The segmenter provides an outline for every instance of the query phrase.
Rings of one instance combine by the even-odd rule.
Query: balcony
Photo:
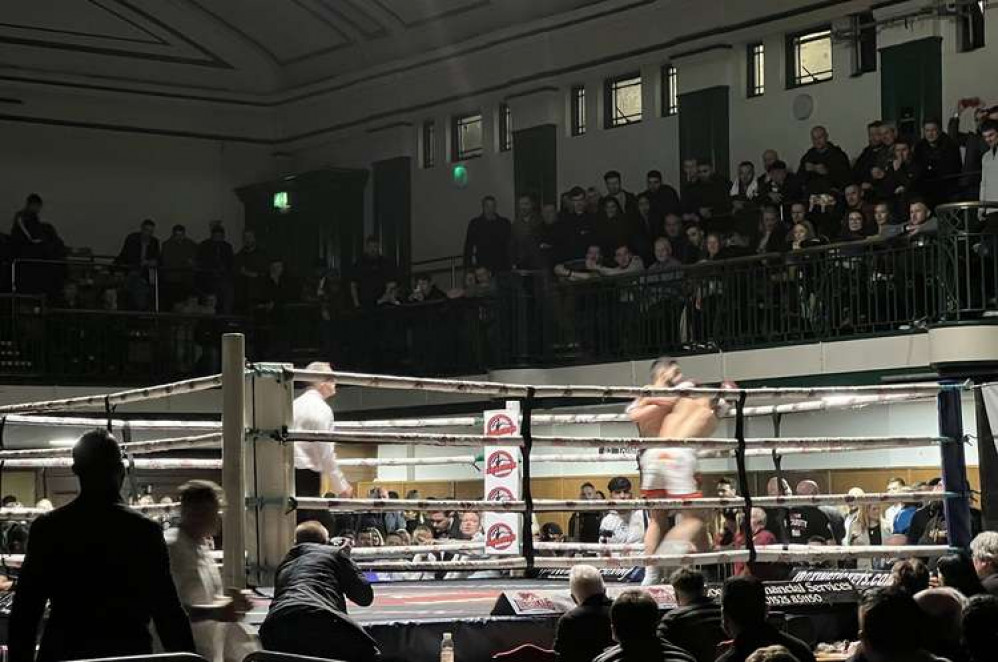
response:
[[[114,312],[51,309],[35,296],[10,295],[0,302],[0,376],[7,381],[79,383],[146,383],[217,371],[219,334],[232,330],[248,334],[250,356],[257,360],[331,360],[338,368],[424,375],[478,374],[502,368],[578,365],[673,355],[719,352],[917,332],[931,325],[980,319],[998,310],[998,234],[983,220],[979,203],[960,203],[939,208],[940,229],[936,235],[819,246],[792,252],[703,263],[665,272],[566,283],[541,272],[507,274],[498,278],[493,296],[454,299],[361,311],[320,308],[318,304],[292,304],[279,315],[248,317],[195,314]]]

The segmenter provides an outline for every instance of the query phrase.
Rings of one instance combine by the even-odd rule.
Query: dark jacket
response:
[[[625,647],[620,644],[614,645],[595,658],[594,662],[697,662],[694,658],[687,652],[669,643],[656,638],[652,638],[644,642],[636,642]]]
[[[930,208],[950,200],[960,188],[960,176],[963,166],[960,149],[956,142],[945,133],[940,133],[938,140],[933,144],[924,139],[920,140],[914,147],[913,156],[921,175],[920,188],[926,197]]]
[[[505,272],[510,269],[510,260],[509,249],[511,238],[511,222],[507,219],[498,215],[490,221],[483,216],[477,216],[469,221],[467,229],[463,253],[465,270],[483,265],[494,273]]]
[[[852,174],[854,182],[867,182],[872,180],[871,172],[872,168],[879,165],[883,161],[885,148],[882,144],[874,146],[868,145],[863,150],[856,160],[853,166]]]
[[[673,187],[663,183],[657,191],[646,190],[643,194],[647,196],[650,200],[653,212],[664,218],[665,215],[672,213],[676,214],[681,213],[681,205],[679,195]]]
[[[998,597],[998,573],[989,575],[981,580],[982,585],[988,594]]]
[[[590,662],[613,644],[609,612],[613,601],[603,594],[592,596],[576,607],[562,615],[557,622],[553,647],[558,656],[559,662]]]
[[[50,611],[37,657],[38,662],[151,654],[152,644],[149,626],[151,620],[166,652],[195,651],[189,621],[180,603],[170,572],[168,554],[161,526],[113,499],[82,495],[69,504],[36,519],[32,525],[27,553],[19,578],[10,619],[9,658],[11,662],[29,662],[35,658],[35,642],[45,605],[49,601]]]
[[[587,213],[579,215],[572,213],[566,215],[563,220],[559,221],[555,234],[557,238],[555,248],[556,264],[573,260],[583,259],[588,247],[593,244],[598,244],[596,219],[591,215]]]
[[[373,601],[373,590],[363,574],[343,548],[313,543],[304,543],[293,546],[277,569],[274,596],[266,619],[295,612],[322,612],[347,619],[346,597],[361,606],[369,606]]]
[[[982,157],[987,150],[987,146],[979,131],[969,132],[960,132],[960,117],[952,117],[948,123],[947,132],[956,142],[959,146],[964,148],[964,176],[961,183],[970,199],[977,199],[981,180],[981,173]]]
[[[767,624],[760,627],[755,628],[735,638],[731,649],[717,658],[717,662],[744,662],[754,652],[759,648],[775,645],[785,646],[796,658],[800,662],[815,662],[815,658],[808,645],[802,641],[780,631]]]
[[[820,151],[813,147],[808,150],[801,158],[798,175],[802,180],[808,193],[819,193],[831,190],[842,190],[849,182],[851,175],[851,170],[848,157],[844,151],[835,144],[828,142],[825,149]],[[805,167],[806,163],[821,164],[827,167],[828,174],[824,175],[814,172],[808,172]]]
[[[511,229],[510,254],[511,264],[514,268],[522,270],[536,270],[542,268],[543,262],[540,247],[540,240],[542,221],[536,215],[527,220],[519,219],[512,223]]]
[[[119,254],[115,260],[115,264],[137,268],[142,266],[142,236],[141,232],[133,232],[127,236]],[[150,237],[146,250],[145,260],[149,261],[158,262],[160,254],[160,244],[158,239],[154,237]]]
[[[217,241],[208,239],[199,243],[196,260],[196,265],[198,269],[216,276],[232,273],[234,257],[231,244],[226,241]]]
[[[671,610],[663,616],[658,629],[658,636],[688,652],[699,662],[713,662],[716,658],[717,645],[728,638],[723,629],[720,605],[706,596],[689,605]]]

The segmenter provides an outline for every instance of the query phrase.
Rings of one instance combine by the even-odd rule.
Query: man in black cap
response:
[[[73,449],[73,471],[80,482],[80,495],[72,502],[33,521],[27,553],[19,578],[10,619],[9,662],[48,662],[151,654],[153,646],[149,626],[151,620],[166,652],[194,652],[194,643],[188,619],[180,603],[170,572],[168,553],[160,525],[130,509],[122,502],[120,491],[125,473],[121,450],[115,438],[102,429],[85,433]],[[35,650],[38,629],[47,601],[51,608],[36,659]]]
[[[628,544],[640,542],[645,536],[645,512],[641,510],[611,510],[602,519],[600,525],[600,538],[602,542],[613,544]],[[625,477],[617,476],[610,480],[607,487],[611,501],[629,500],[633,498],[631,481]]]

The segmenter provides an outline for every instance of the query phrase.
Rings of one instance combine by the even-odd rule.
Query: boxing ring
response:
[[[455,510],[518,515],[520,528],[514,549],[496,549],[487,529],[484,541],[354,549],[354,557],[361,568],[372,573],[431,573],[500,571],[508,578],[498,581],[425,582],[378,585],[374,607],[351,611],[381,641],[387,653],[437,647],[440,634],[460,620],[468,637],[492,641],[488,623],[519,623],[514,639],[549,644],[555,610],[512,610],[519,615],[495,615],[500,596],[511,591],[537,596],[558,590],[567,596],[565,580],[542,581],[537,577],[582,563],[608,569],[780,563],[939,556],[970,545],[971,526],[960,396],[972,386],[962,383],[925,383],[846,387],[722,388],[527,385],[303,370],[280,364],[247,364],[241,334],[224,336],[222,374],[102,395],[0,406],[4,425],[93,426],[153,431],[181,429],[190,435],[122,443],[129,470],[202,470],[220,472],[227,505],[224,515],[223,579],[228,587],[270,587],[274,571],[292,543],[297,511],[363,512]],[[294,495],[293,442],[447,447],[452,456],[340,459],[341,467],[473,465],[481,448],[498,447],[513,452],[521,470],[519,498],[464,500],[346,499]],[[557,449],[621,449],[615,460],[633,457],[625,452],[654,447],[692,447],[703,458],[734,458],[740,496],[733,498],[638,499],[623,501],[534,499],[531,490],[532,469],[539,463],[589,462],[606,457],[593,452],[557,453]],[[945,492],[886,493],[756,497],[749,490],[747,459],[751,457],[925,446],[939,446]],[[943,500],[949,545],[917,546],[867,546],[753,545],[749,523],[752,507],[888,504],[902,500],[907,504]],[[619,510],[738,510],[744,513],[746,548],[697,554],[644,554],[640,545],[535,542],[530,529],[536,513]],[[483,428],[484,416],[466,416],[337,422],[335,431],[319,432],[293,429],[294,384],[333,380],[340,386],[473,395],[517,403],[519,420],[515,436],[472,433]],[[579,399],[617,401],[656,396],[721,396],[735,405],[726,415],[734,421],[734,438],[670,438],[538,435],[535,426],[630,422],[625,413],[538,413],[542,401]],[[747,418],[849,409],[935,399],[940,417],[937,434],[922,436],[814,437],[746,437]],[[222,389],[222,420],[170,421],[115,418],[115,406],[214,389]],[[70,447],[0,451],[0,469],[38,469],[71,466]],[[0,509],[0,521],[29,521],[43,512],[36,508]],[[466,552],[477,558],[413,561],[413,556],[437,551]],[[217,458],[155,457],[158,453],[184,450],[221,451]],[[169,513],[174,506],[157,504],[136,507],[149,514]],[[412,629],[390,646],[377,634]],[[103,410],[104,416],[72,416],[75,410]],[[670,594],[660,589],[655,598],[668,607]],[[459,433],[426,431],[438,428],[467,429]],[[7,556],[4,565],[15,568],[19,558]],[[263,619],[259,610],[249,615],[250,623]],[[545,555],[585,552],[585,557]]]

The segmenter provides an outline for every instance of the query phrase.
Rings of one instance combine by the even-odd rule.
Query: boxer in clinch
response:
[[[639,397],[626,409],[642,437],[684,438],[706,438],[713,434],[730,405],[722,398],[691,396]],[[641,480],[642,498],[701,498],[698,472],[697,449],[690,447],[657,447],[640,450],[638,458]],[[676,511],[676,523],[670,527],[670,517],[675,511],[650,509],[644,542],[645,554],[704,552],[709,548],[703,512],[696,510]],[[697,384],[684,378],[679,363],[668,358],[660,358],[652,363],[650,388],[693,388]],[[655,584],[661,581],[661,567],[648,566],[643,584]],[[724,388],[734,388],[733,383],[725,383]]]

